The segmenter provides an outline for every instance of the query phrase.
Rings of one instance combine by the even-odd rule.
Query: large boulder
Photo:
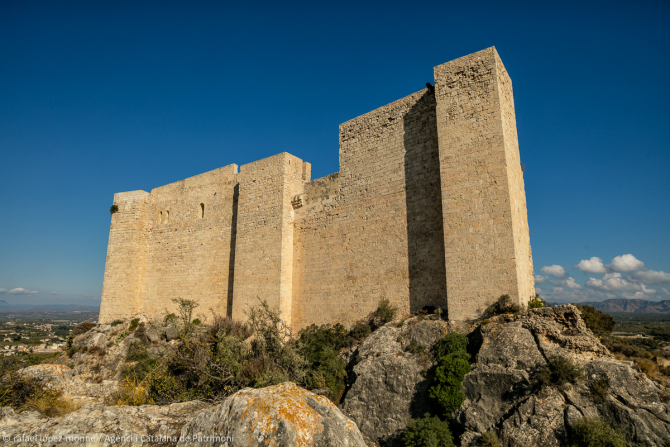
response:
[[[429,353],[430,348],[449,331],[449,324],[435,317],[415,317],[405,321],[400,328],[389,325],[380,328],[363,341],[352,357],[355,364],[352,369],[352,384],[345,394],[341,407],[344,413],[358,424],[359,429],[370,443],[390,445],[399,444],[399,436],[406,427],[410,418],[420,417],[430,410],[430,403],[427,397],[428,386],[427,373],[434,363]],[[411,346],[413,352],[406,350]]]
[[[190,447],[195,441],[200,447],[225,445],[229,447],[272,446],[366,447],[363,438],[355,423],[345,417],[331,401],[299,387],[292,383],[288,382],[279,385],[258,389],[244,389],[227,398],[224,402],[212,408],[199,412],[181,431],[180,447]]]
[[[40,418],[37,412],[25,412],[17,414],[9,407],[0,408],[0,433],[3,437],[3,446],[24,446],[51,447],[55,445],[63,447],[80,447],[86,445],[105,446],[128,446],[173,445],[177,443],[181,427],[198,412],[209,406],[198,400],[166,406],[143,406],[139,407],[121,406],[105,406],[97,404],[88,405],[63,417],[49,418]]]

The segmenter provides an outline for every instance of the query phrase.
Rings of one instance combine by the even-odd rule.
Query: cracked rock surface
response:
[[[534,309],[517,317],[503,316],[496,317],[488,324],[481,326],[469,336],[477,354],[471,372],[464,378],[462,389],[467,398],[455,415],[465,433],[461,437],[462,446],[478,445],[482,433],[489,431],[495,431],[502,446],[569,446],[567,437],[571,424],[584,417],[599,417],[615,428],[621,430],[630,446],[662,446],[670,436],[670,415],[668,407],[660,398],[662,387],[648,379],[645,375],[632,369],[628,363],[616,360],[585,326],[577,309],[569,304],[550,308]],[[560,388],[548,387],[541,389],[537,386],[536,375],[551,356],[564,356],[583,368],[585,376],[574,384],[567,384]],[[603,399],[593,395],[588,385],[601,377],[607,377],[610,384]]]

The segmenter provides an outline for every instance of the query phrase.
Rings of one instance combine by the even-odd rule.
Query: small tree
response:
[[[593,306],[574,304],[580,310],[582,318],[588,329],[589,329],[598,337],[605,335],[610,335],[615,325],[614,319],[609,315],[596,309]]]
[[[113,204],[110,208],[110,214],[114,214],[118,212],[119,209],[117,205],[115,204]]]
[[[448,422],[442,421],[437,417],[432,417],[427,412],[423,418],[414,419],[410,419],[407,427],[403,435],[403,441],[407,447],[454,447],[452,434],[449,428]]]
[[[171,300],[177,305],[180,318],[183,324],[183,331],[182,338],[186,338],[190,335],[192,331],[194,326],[192,322],[192,316],[194,309],[198,307],[199,305],[195,300],[191,300],[182,298],[176,298]]]

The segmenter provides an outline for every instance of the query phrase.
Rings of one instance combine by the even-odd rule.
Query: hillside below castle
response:
[[[435,85],[339,125],[339,172],[311,181],[311,164],[286,152],[239,167],[234,164],[151,190],[116,193],[113,200],[119,211],[112,215],[99,322],[104,322],[140,314],[155,317],[174,310],[173,298],[196,300],[202,308],[240,320],[259,297],[282,312],[282,317],[297,330],[312,324],[340,322],[349,325],[373,311],[380,299],[387,299],[403,312],[414,312],[426,306],[442,307],[454,322],[474,318],[503,293],[522,305],[535,293],[523,175],[520,161],[511,81],[494,47],[434,67]]]

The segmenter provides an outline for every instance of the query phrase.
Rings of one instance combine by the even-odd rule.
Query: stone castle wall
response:
[[[175,309],[172,299],[178,297],[198,300],[201,314],[209,310],[238,319],[261,298],[282,311],[283,317],[297,329],[313,324],[357,322],[375,309],[380,299],[387,298],[403,312],[416,311],[427,305],[443,306],[452,320],[472,319],[504,292],[522,304],[534,291],[523,178],[520,163],[511,82],[493,47],[435,68],[435,94],[425,89],[340,125],[340,172],[311,181],[311,165],[286,152],[242,166],[232,165],[152,190],[115,194],[119,211],[112,218],[101,309],[100,322],[137,314],[158,316]]]

